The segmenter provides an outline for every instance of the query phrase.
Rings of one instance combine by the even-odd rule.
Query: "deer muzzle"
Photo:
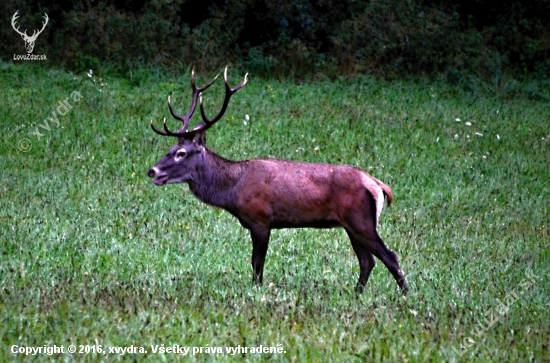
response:
[[[162,173],[157,169],[155,167],[151,167],[148,172],[148,176],[151,178],[155,178],[154,180],[154,184],[157,185],[163,185],[167,182],[168,178],[168,174]]]

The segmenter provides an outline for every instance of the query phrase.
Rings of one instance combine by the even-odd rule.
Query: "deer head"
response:
[[[191,78],[192,94],[192,103],[189,112],[184,116],[177,115],[174,111],[170,99],[168,95],[168,104],[171,115],[176,119],[181,121],[183,125],[181,129],[176,131],[170,131],[166,124],[166,118],[164,118],[163,127],[164,130],[160,130],[155,127],[151,119],[150,127],[157,133],[164,136],[173,136],[178,138],[178,143],[155,165],[148,172],[148,177],[155,178],[154,183],[157,185],[163,185],[169,183],[186,183],[193,179],[193,175],[202,162],[206,141],[205,131],[215,123],[220,120],[227,108],[231,96],[240,89],[247,83],[247,73],[243,81],[235,87],[231,88],[227,79],[227,66],[224,72],[225,89],[226,89],[223,105],[218,115],[211,119],[206,118],[203,105],[201,93],[213,84],[217,79],[219,75],[203,87],[197,87],[195,80],[195,72],[193,67]],[[193,115],[197,105],[197,99],[199,99],[202,121],[196,126],[192,130],[188,130],[190,120]]]
[[[44,16],[45,21],[41,30],[37,31],[35,29],[31,37],[26,34],[26,30],[23,32],[19,31],[19,27],[16,28],[16,23],[15,25],[16,20],[18,17],[18,11],[16,11],[12,18],[12,22],[11,23],[14,30],[21,35],[21,36],[25,42],[25,47],[28,54],[32,53],[34,48],[35,42],[37,38],[41,33],[43,31],[47,24],[49,19],[46,13]]]

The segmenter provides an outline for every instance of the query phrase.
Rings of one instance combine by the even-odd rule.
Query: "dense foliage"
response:
[[[499,85],[503,72],[517,76],[532,75],[538,78],[547,78],[550,73],[550,2],[543,0],[528,1],[500,0],[344,0],[184,0],[52,1],[20,0],[0,3],[0,11],[5,25],[0,29],[0,56],[10,58],[25,51],[20,36],[8,25],[15,11],[19,11],[18,25],[30,30],[39,27],[44,13],[49,15],[50,23],[37,41],[36,53],[47,54],[49,64],[68,66],[73,69],[97,69],[107,61],[118,71],[129,72],[137,63],[181,70],[194,63],[211,69],[229,63],[244,65],[250,71],[282,77],[295,76],[369,73],[388,77],[416,74],[443,74],[455,83],[472,78]]]

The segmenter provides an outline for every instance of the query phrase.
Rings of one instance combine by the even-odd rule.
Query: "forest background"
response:
[[[9,24],[14,13],[19,10],[17,25],[24,29],[40,29],[44,14],[48,14],[49,24],[37,40],[35,54],[46,54],[48,61],[42,63],[79,72],[90,69],[132,77],[132,70],[145,67],[186,73],[190,65],[195,64],[204,69],[218,69],[229,63],[259,76],[303,79],[368,74],[389,79],[421,75],[445,80],[474,90],[485,87],[509,85],[508,80],[547,80],[550,75],[550,0],[521,1],[507,0],[345,0],[208,0],[194,1],[184,0],[52,1],[23,0],[0,2],[3,24]],[[0,58],[23,53],[24,47],[19,35],[8,25],[0,28]]]

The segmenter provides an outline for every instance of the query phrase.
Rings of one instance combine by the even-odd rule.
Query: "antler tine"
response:
[[[26,29],[24,33],[23,34],[20,30],[19,32],[19,27],[18,25],[16,29],[16,21],[19,16],[18,15],[18,9],[14,15],[13,14],[12,21],[12,26],[14,30],[18,33],[23,36],[23,35],[27,36],[26,33]]]
[[[218,78],[219,74],[211,81],[207,84],[202,87],[196,87],[195,67],[193,67],[191,74],[192,98],[192,104],[189,112],[184,116],[177,115],[174,111],[171,102],[170,96],[168,96],[168,104],[171,114],[174,118],[179,120],[183,122],[183,126],[181,130],[176,132],[178,134],[187,132],[189,121],[193,114],[196,108],[197,100],[201,92],[202,92],[212,85]],[[170,132],[172,134],[176,133]]]
[[[49,18],[47,14],[45,12],[44,16],[45,22],[43,22],[43,26],[41,30],[37,32],[39,33],[35,35],[38,36],[45,28],[49,20]],[[34,34],[33,35],[34,37]]]
[[[153,130],[157,133],[163,136],[180,136],[184,134],[185,134],[185,132],[181,132],[181,130],[174,132],[170,131],[167,126],[166,122],[166,118],[164,118],[163,121],[163,125],[164,131],[160,130],[157,129],[153,124],[153,120],[151,120],[150,125]]]
[[[168,134],[160,130],[159,130],[154,126],[152,118],[150,122],[150,127],[158,134],[162,135],[163,136],[169,136]]]
[[[171,97],[172,96],[168,95],[168,103],[169,109],[171,114],[174,118],[183,122],[182,130],[187,130],[188,125],[189,121],[189,117],[185,117],[178,115],[175,113],[171,104]]]
[[[230,99],[232,95],[240,89],[247,83],[247,79],[248,73],[246,73],[242,82],[235,87],[231,88],[228,82],[227,75],[228,66],[225,67],[224,74],[224,80],[226,91],[224,101],[222,108],[218,114],[212,119],[208,119],[205,114],[201,96],[200,105],[201,113],[203,121],[196,126],[192,131],[203,131],[209,128],[215,123],[221,119],[225,112],[227,108]]]
[[[164,118],[163,121],[163,127],[166,133],[166,135],[171,136],[181,136],[179,135],[186,133],[181,131],[183,130],[181,130],[174,132],[170,131],[167,126],[166,122],[166,118]]]

